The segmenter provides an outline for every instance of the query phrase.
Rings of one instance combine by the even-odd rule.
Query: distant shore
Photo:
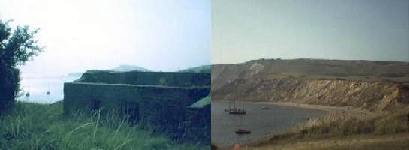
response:
[[[353,108],[352,106],[330,106],[320,105],[308,104],[304,104],[288,102],[256,102],[254,103],[265,104],[270,104],[279,106],[292,107],[296,107],[306,109],[312,109],[324,111],[329,112],[347,112],[361,114],[374,114],[373,112],[369,112],[369,111],[357,108]]]

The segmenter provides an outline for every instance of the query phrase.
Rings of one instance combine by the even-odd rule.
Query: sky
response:
[[[212,63],[218,64],[223,63],[237,63],[262,58],[313,58],[355,60],[378,60],[409,61],[409,0],[212,0]]]
[[[51,76],[83,71],[89,69],[109,69],[123,64],[134,65],[157,71],[174,71],[196,66],[210,64],[211,54],[211,7],[210,0],[193,1],[189,0],[35,0],[0,0],[0,18],[4,20],[13,19],[12,25],[27,25],[40,30],[36,38],[45,48],[43,52],[25,65],[21,66],[23,75],[34,76],[47,74]]]

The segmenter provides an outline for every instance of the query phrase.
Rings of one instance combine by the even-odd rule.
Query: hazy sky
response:
[[[37,39],[46,47],[44,52],[23,67],[23,75],[32,74],[44,74],[55,75],[81,71],[88,69],[108,69],[123,64],[135,65],[155,70],[171,71],[210,63],[211,21],[211,5],[210,0],[34,0],[0,0],[0,19],[14,19],[13,24],[29,25],[41,29]]]
[[[345,59],[388,60],[409,61],[409,0],[212,0],[212,7],[212,63],[236,63],[263,57],[268,58],[312,58]]]

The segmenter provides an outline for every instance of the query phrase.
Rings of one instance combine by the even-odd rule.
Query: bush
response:
[[[20,65],[22,65],[31,58],[39,53],[41,49],[37,44],[37,42],[34,37],[38,30],[31,31],[28,26],[20,27],[22,26],[18,26],[13,31],[7,22],[3,22],[0,18],[0,92],[0,116],[9,111],[14,105],[14,100],[19,90],[19,71],[17,67]]]
[[[19,82],[19,70],[12,68],[7,68],[0,64],[0,112],[0,116],[8,110],[14,106],[14,99],[16,96],[18,92]]]

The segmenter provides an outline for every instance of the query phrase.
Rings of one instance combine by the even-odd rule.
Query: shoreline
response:
[[[328,113],[337,112],[350,113],[354,114],[358,114],[373,115],[377,113],[375,112],[371,112],[363,109],[357,108],[355,108],[351,106],[330,106],[311,104],[305,104],[290,102],[250,102],[253,103],[264,104],[269,105],[273,105],[287,107],[294,107],[298,108],[307,109],[319,110],[324,111]]]
[[[334,114],[338,114],[342,113],[343,115],[350,116],[355,116],[366,117],[375,116],[377,112],[372,112],[358,108],[355,108],[351,106],[326,106],[322,105],[304,104],[289,102],[273,102],[259,101],[255,102],[249,101],[242,101],[245,103],[255,104],[259,104],[267,107],[267,109],[272,109],[267,106],[271,105],[283,107],[290,107],[302,109],[316,110],[320,111],[325,112],[324,116],[311,118],[312,119],[318,119],[322,117],[326,117]],[[289,133],[292,131],[288,131],[292,128],[289,128],[285,133],[277,134],[271,134],[265,135],[263,139],[257,140],[252,140],[250,143],[246,144],[247,146],[252,147],[257,147],[258,144],[262,143],[272,137],[279,135],[286,135],[284,134]],[[221,149],[227,149],[230,147],[222,146],[218,148]],[[298,125],[307,123],[309,121],[305,120],[307,121],[301,122]],[[218,102],[229,102],[226,100],[218,100]]]
[[[291,103],[285,104],[277,104],[269,102],[249,102],[247,101],[242,103],[244,103],[244,105],[248,105],[249,112],[252,111],[256,111],[253,113],[248,113],[253,115],[249,116],[250,117],[257,117],[256,113],[257,114],[265,116],[266,114],[264,113],[268,112],[270,116],[275,114],[277,112],[273,111],[278,107],[286,107],[297,106],[294,104],[289,104]],[[278,129],[283,127],[272,123],[267,126],[276,126],[277,129],[266,130],[264,131],[263,135],[258,135],[257,138],[253,139],[247,139],[245,146],[246,145],[250,146],[252,145],[256,145],[264,141],[277,135],[285,134],[289,132],[288,130],[289,130],[288,126],[282,129]],[[312,111],[318,113],[323,115],[312,117],[314,118],[318,118],[326,115],[329,112],[320,110],[309,108],[309,109],[302,107],[293,107],[291,108],[285,108],[282,110],[289,110],[287,109],[293,110],[293,109],[297,110],[302,109],[308,112]],[[220,149],[227,149],[231,147],[230,145],[226,145],[219,142],[211,142]],[[230,101],[221,100],[219,101],[212,101],[215,103],[224,103],[226,104]],[[299,124],[305,123],[306,120],[299,122]],[[268,119],[273,121],[276,119]],[[299,119],[296,120],[300,119],[300,117],[294,117]],[[260,114],[256,112],[260,112],[262,114]],[[295,124],[294,127],[296,126]]]

